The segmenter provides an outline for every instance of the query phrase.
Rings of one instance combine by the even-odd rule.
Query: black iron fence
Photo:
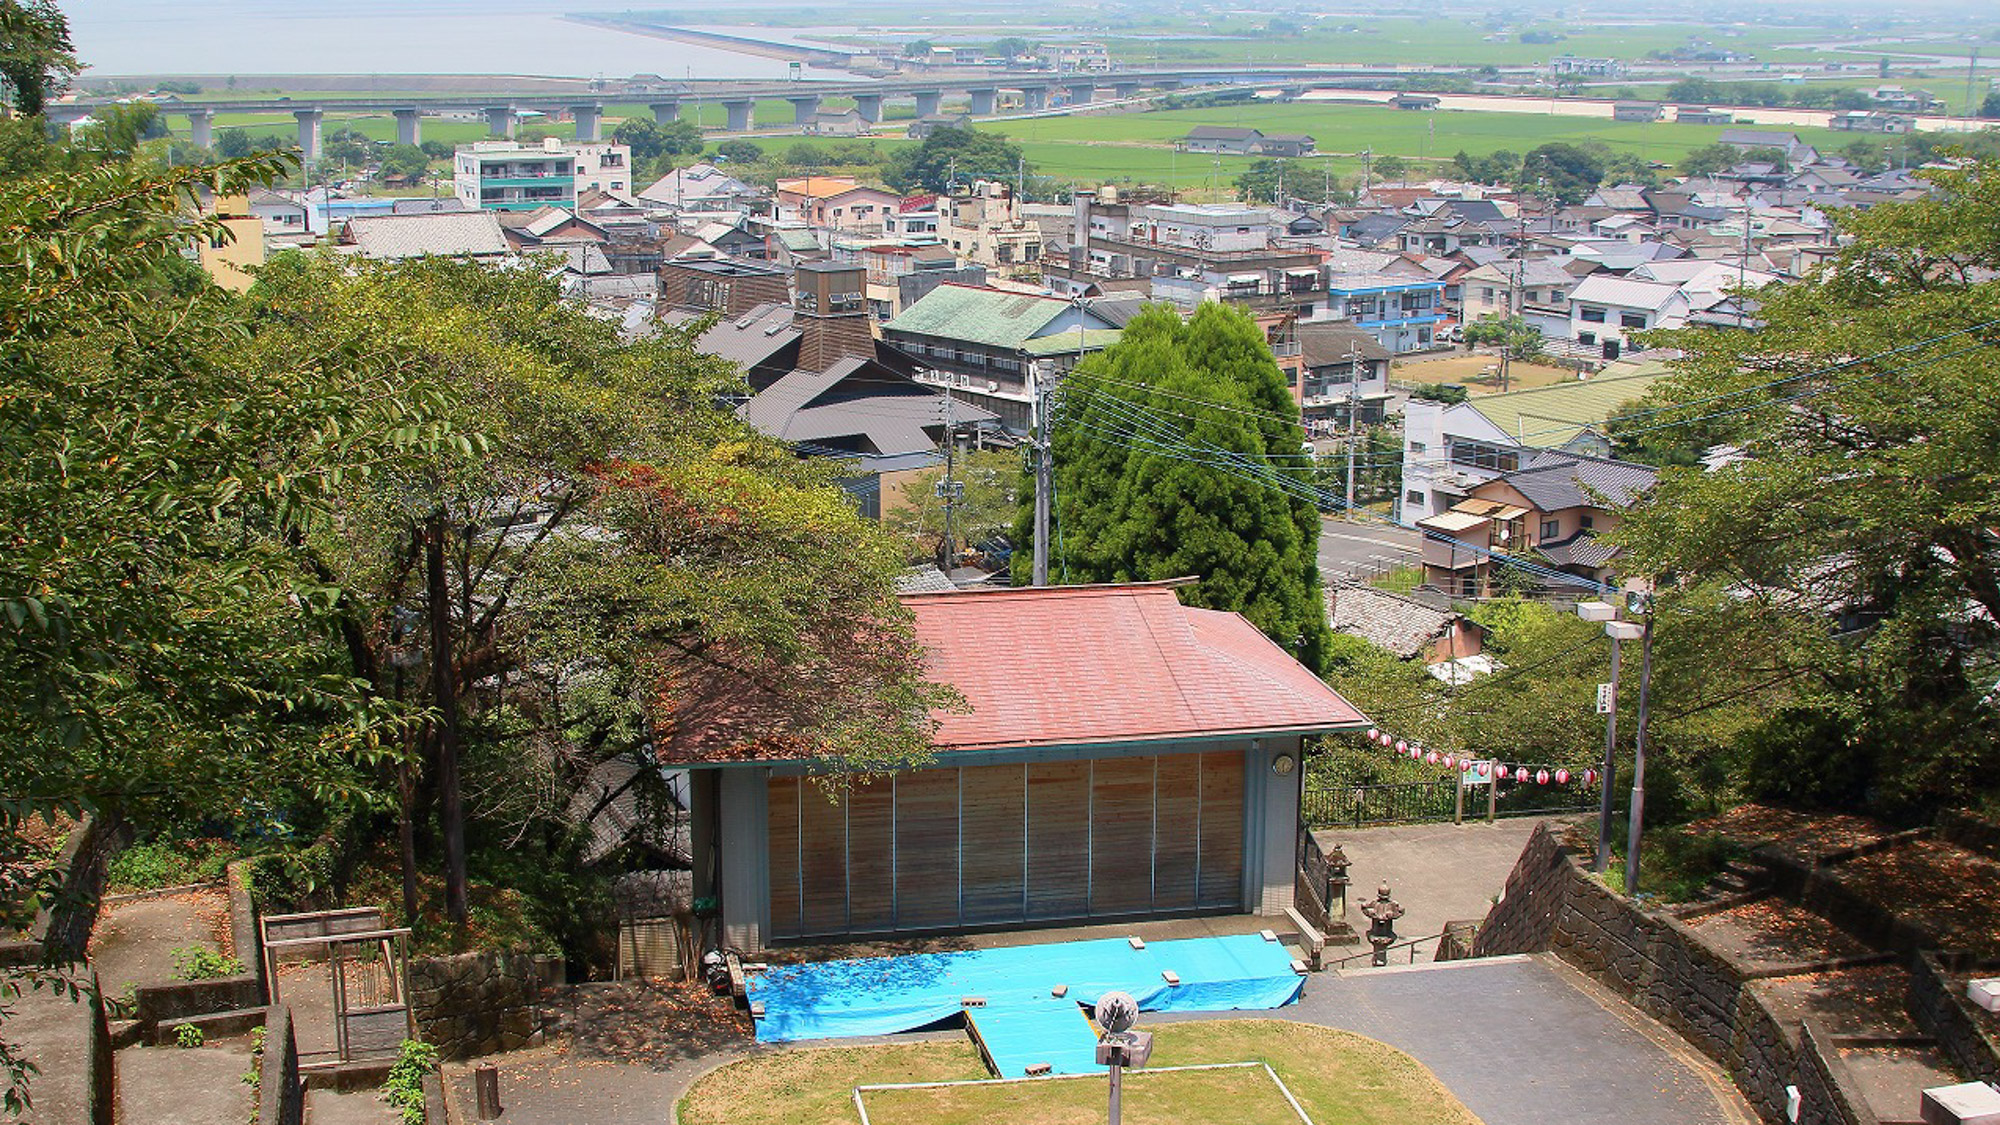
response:
[[[1324,935],[1331,927],[1331,905],[1333,898],[1330,867],[1326,857],[1309,831],[1299,831],[1298,836],[1294,905],[1301,915]]]
[[[1461,778],[1456,774],[1425,781],[1388,784],[1346,785],[1326,776],[1309,776],[1305,783],[1301,813],[1311,828],[1325,828],[1485,819],[1494,817],[1583,815],[1599,810],[1599,787],[1574,780],[1562,785],[1510,780],[1460,787]]]

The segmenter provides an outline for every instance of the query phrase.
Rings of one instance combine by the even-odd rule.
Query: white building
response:
[[[1581,280],[1570,293],[1570,337],[1581,345],[1601,347],[1606,358],[1614,358],[1631,347],[1630,334],[1649,329],[1681,327],[1693,308],[1679,284],[1594,275]]]
[[[574,208],[579,192],[591,189],[629,193],[632,187],[629,146],[607,143],[575,143],[549,137],[538,145],[510,141],[486,141],[456,147],[454,163],[454,195],[469,208],[489,210],[531,210],[545,206]]]

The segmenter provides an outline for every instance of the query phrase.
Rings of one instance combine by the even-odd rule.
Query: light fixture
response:
[[[1574,606],[1576,615],[1584,621],[1596,623],[1613,621],[1617,614],[1616,607],[1606,601],[1581,601]]]

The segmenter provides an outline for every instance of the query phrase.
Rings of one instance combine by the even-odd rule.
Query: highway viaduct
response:
[[[1053,92],[1061,90],[1072,108],[1087,105],[1102,91],[1118,99],[1136,98],[1143,90],[1170,91],[1184,86],[1247,85],[1302,89],[1321,83],[1392,80],[1459,73],[1459,68],[1356,66],[1120,70],[1088,73],[1014,72],[969,69],[947,76],[875,81],[773,82],[711,82],[673,85],[651,91],[593,95],[505,94],[380,98],[185,99],[157,104],[163,113],[187,116],[192,142],[201,147],[212,147],[215,115],[291,113],[297,124],[299,148],[307,162],[319,159],[322,121],[327,112],[394,115],[398,144],[421,144],[424,114],[483,114],[493,137],[511,137],[522,110],[571,114],[578,141],[602,140],[604,106],[611,103],[647,105],[661,124],[677,120],[682,104],[698,101],[722,104],[726,113],[725,132],[740,133],[754,130],[753,107],[758,100],[785,100],[792,104],[795,124],[808,122],[828,97],[851,98],[864,121],[880,122],[886,101],[910,99],[919,117],[935,114],[947,96],[965,96],[975,118],[993,115],[1003,91],[1019,94],[1027,112],[1048,110]],[[48,106],[46,116],[57,123],[70,123],[115,102],[96,98]]]

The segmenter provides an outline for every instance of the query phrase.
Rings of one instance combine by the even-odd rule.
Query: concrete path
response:
[[[163,1047],[131,1047],[117,1053],[118,1125],[224,1125],[248,1121],[255,1106],[255,1091],[240,1079],[255,1066],[248,1038],[235,1038],[197,1048]]]
[[[1301,1003],[1271,1015],[1351,1031],[1400,1048],[1424,1064],[1487,1125],[1754,1125],[1758,1119],[1717,1068],[1676,1036],[1552,957],[1498,958],[1314,976]],[[1160,1023],[1177,1018],[1242,1018],[1243,1012],[1146,1018]]]
[[[1448,921],[1483,919],[1540,820],[1530,817],[1459,825],[1435,824],[1315,831],[1314,836],[1324,850],[1339,844],[1351,861],[1348,921],[1359,933],[1367,930],[1368,922],[1355,908],[1372,897],[1378,884],[1385,880],[1407,912],[1397,924],[1397,934],[1405,939],[1437,935]]]
[[[649,1065],[583,1057],[549,1048],[488,1059],[500,1066],[501,1121],[517,1125],[664,1125],[671,1120],[672,1108],[693,1082],[735,1053],[726,1052],[673,1063],[661,1068]],[[447,1067],[445,1077],[461,1120],[471,1120],[476,1100],[469,1066]],[[312,1125],[325,1125],[316,1117]]]
[[[9,1010],[0,1026],[0,1035],[40,1072],[29,1079],[30,1112],[19,1120],[26,1125],[65,1125],[88,1120],[89,1079],[85,1054],[90,1030],[89,1005],[44,990],[36,991],[24,979],[10,974],[7,979],[19,986],[23,994],[5,1002]]]
[[[109,903],[101,911],[91,937],[90,960],[99,975],[107,999],[121,998],[129,987],[162,984],[174,980],[175,949],[198,947],[227,953],[227,897],[220,889]]]
[[[342,1093],[324,1089],[314,1089],[309,1086],[306,1095],[306,1118],[310,1125],[400,1125],[400,1115],[383,1098],[378,1090],[365,1090]]]

